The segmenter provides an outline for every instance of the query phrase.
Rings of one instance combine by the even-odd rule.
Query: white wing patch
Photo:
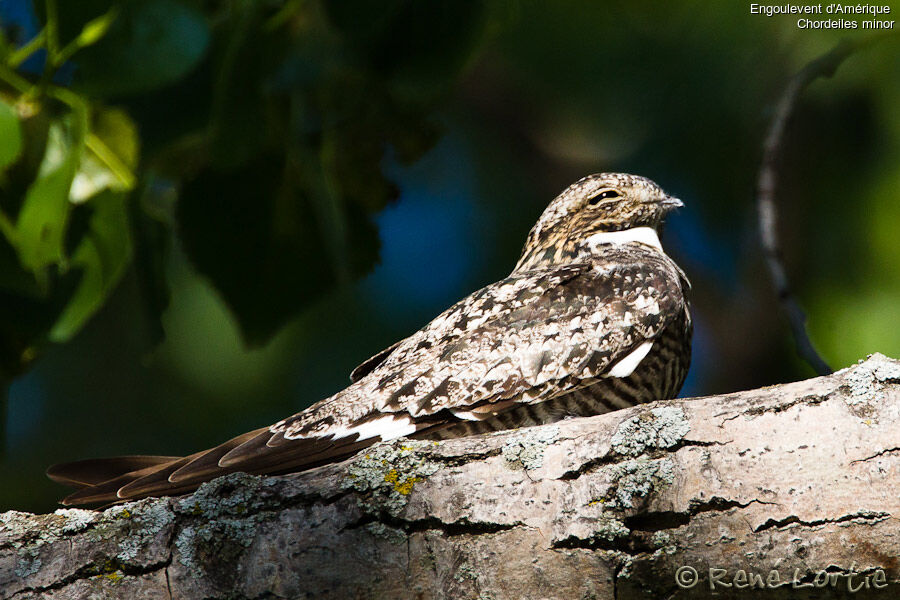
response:
[[[606,377],[624,378],[630,376],[636,368],[649,352],[653,345],[653,341],[646,341],[626,356],[620,360],[607,372]]]
[[[473,411],[455,410],[451,410],[452,414],[456,417],[462,420],[473,421],[482,421],[494,417],[497,413],[487,413],[483,412],[477,413]]]
[[[471,411],[451,410],[452,414],[456,417],[462,420],[477,421],[482,420],[477,417]]]
[[[417,429],[411,417],[404,415],[385,415],[356,426],[347,428],[336,428],[326,432],[337,439],[359,434],[358,441],[378,437],[385,441],[414,433]]]
[[[597,233],[587,238],[586,242],[591,249],[595,249],[598,245],[607,244],[622,244],[632,242],[638,242],[655,248],[661,252],[664,252],[656,230],[651,227],[636,227],[621,231],[603,232]]]

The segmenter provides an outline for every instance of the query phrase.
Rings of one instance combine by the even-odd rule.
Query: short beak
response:
[[[682,208],[685,204],[679,199],[668,195],[665,199],[660,202],[661,206],[668,212],[678,208]]]

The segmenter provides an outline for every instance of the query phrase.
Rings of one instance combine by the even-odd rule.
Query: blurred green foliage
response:
[[[686,201],[687,208],[671,219],[663,242],[694,282],[695,358],[686,394],[716,393],[806,377],[759,257],[753,199],[762,142],[774,103],[792,74],[853,31],[799,30],[791,17],[751,15],[745,3],[532,1],[352,0],[33,0],[38,27],[24,36],[17,23],[1,23],[0,62],[0,376],[12,384],[9,453],[0,468],[0,508],[48,509],[59,492],[41,474],[51,462],[103,454],[186,453],[282,417],[341,388],[354,364],[414,330],[454,300],[508,272],[531,225],[552,196],[586,173],[617,169],[649,176]],[[900,356],[900,241],[900,44],[895,36],[852,56],[833,79],[818,81],[804,93],[786,133],[779,197],[783,253],[814,341],[834,368],[876,351]]]
[[[176,227],[186,253],[197,271],[210,279],[233,312],[248,345],[264,344],[295,314],[326,291],[370,271],[377,259],[379,242],[371,217],[396,197],[395,185],[382,175],[381,164],[390,145],[405,162],[418,158],[436,139],[428,110],[453,83],[483,38],[487,16],[484,3],[440,3],[436,7],[396,0],[360,20],[357,3],[235,0],[215,4],[172,0],[92,0],[78,3],[49,1],[35,5],[43,26],[35,37],[18,48],[4,40],[1,47],[0,153],[4,263],[0,275],[3,304],[16,308],[0,329],[0,369],[9,375],[20,373],[50,342],[67,342],[103,304],[129,265],[137,236],[141,272],[158,319],[167,296],[158,263],[164,259],[168,236],[148,234],[155,228]],[[42,71],[32,74],[20,67],[38,51],[45,57]],[[171,189],[179,196],[175,208],[162,206]],[[433,28],[465,34],[434,37]]]

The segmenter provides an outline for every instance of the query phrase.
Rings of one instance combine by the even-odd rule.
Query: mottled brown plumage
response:
[[[620,173],[588,176],[569,187],[549,205],[531,232],[518,262],[511,275],[464,298],[416,333],[372,357],[352,372],[350,387],[274,425],[237,437],[213,449],[187,457],[125,457],[84,461],[53,467],[47,472],[53,479],[82,488],[62,501],[66,504],[109,502],[190,491],[203,482],[228,472],[277,473],[299,470],[339,460],[375,442],[402,436],[437,439],[555,421],[564,417],[597,414],[643,402],[675,397],[686,375],[690,354],[691,321],[685,294],[689,286],[686,277],[660,247],[656,231],[668,211],[682,204],[645,178]]]

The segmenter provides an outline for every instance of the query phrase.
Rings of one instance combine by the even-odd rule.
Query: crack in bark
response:
[[[757,416],[768,413],[775,414],[785,411],[799,404],[805,404],[809,406],[814,406],[826,402],[830,397],[833,392],[825,394],[809,394],[793,400],[789,402],[768,407],[751,407],[744,412],[743,415]]]
[[[43,586],[26,587],[9,596],[10,600],[26,593],[42,593],[62,589],[79,581],[120,571],[126,576],[137,577],[154,573],[162,569],[166,569],[171,565],[172,557],[171,552],[168,557],[163,561],[149,565],[139,566],[109,559],[102,562],[94,561],[82,566],[72,573],[50,584]]]
[[[447,467],[456,467],[465,465],[474,462],[487,460],[489,458],[502,455],[502,448],[493,448],[483,452],[474,452],[448,456],[426,452],[427,458],[434,462],[438,462]]]
[[[679,527],[688,524],[692,518],[699,514],[709,512],[720,512],[729,510],[733,508],[745,508],[755,503],[762,504],[775,504],[755,499],[745,502],[715,496],[705,501],[695,499],[689,502],[688,511],[660,511],[640,513],[624,518],[624,525],[630,529],[645,532],[655,532]]]
[[[718,497],[713,497],[706,501],[692,500],[687,511],[659,511],[639,513],[624,518],[623,524],[629,531],[627,536],[608,538],[593,536],[586,538],[573,535],[553,543],[551,547],[571,549],[576,548],[596,550],[598,549],[622,552],[634,556],[651,553],[658,549],[658,545],[653,544],[647,535],[661,531],[678,528],[688,524],[693,517],[706,512],[722,512],[737,508],[745,508],[753,504],[776,504],[755,499],[745,502]]]
[[[726,446],[734,441],[732,440],[721,441],[719,440],[706,441],[685,439],[674,446],[666,449],[667,452],[674,452],[685,447],[701,447]]]
[[[168,566],[166,566],[164,571],[165,575],[167,595],[168,600],[172,600],[172,595],[171,584],[169,575]],[[170,553],[169,560],[170,564],[172,559],[172,554]]]
[[[753,529],[755,533],[774,528],[783,528],[795,524],[807,527],[813,527],[821,525],[840,523],[859,519],[876,523],[890,517],[890,513],[884,512],[861,511],[832,519],[819,519],[811,521],[804,521],[795,515],[791,515],[782,519],[770,519]]]
[[[432,516],[418,519],[408,520],[386,514],[367,514],[358,520],[343,527],[341,531],[358,529],[372,523],[379,523],[403,531],[408,539],[411,534],[429,531],[439,531],[447,537],[452,537],[464,535],[481,535],[497,533],[514,529],[518,527],[526,527],[525,523],[518,521],[511,523],[494,523],[486,521],[471,521],[466,518],[448,523]]]
[[[777,414],[785,411],[799,404],[805,404],[809,406],[815,406],[823,403],[829,400],[835,390],[832,390],[824,394],[808,394],[785,403],[772,406],[752,406],[743,411],[726,418],[720,422],[719,427],[723,427],[725,423],[736,419],[742,416],[751,418],[766,414]]]
[[[604,455],[587,460],[576,468],[566,471],[555,479],[563,481],[571,481],[605,466],[617,464],[638,457],[618,453],[611,450]],[[716,440],[710,441],[683,439],[673,445],[665,448],[655,448],[644,452],[639,455],[650,459],[657,459],[669,456],[686,447],[700,447],[723,446],[730,444],[732,440],[722,441]]]
[[[651,547],[647,541],[631,534],[621,538],[608,538],[597,536],[585,538],[573,535],[561,540],[557,540],[550,545],[554,550],[565,549],[604,550],[622,553],[634,557],[651,552],[656,548]]]
[[[616,464],[625,458],[611,451],[601,456],[589,459],[574,469],[569,470],[565,472],[556,479],[566,481],[574,480],[592,471],[604,466]]]
[[[724,419],[719,423],[719,428],[723,428],[725,423],[730,421],[735,420],[740,417],[745,415],[744,411],[733,415]],[[720,413],[720,415],[716,415],[716,416],[720,416],[725,413]]]
[[[865,458],[852,460],[849,464],[854,464],[871,460],[882,456],[887,454],[896,452],[900,452],[900,447],[891,447],[883,450],[873,455],[869,456]]]

